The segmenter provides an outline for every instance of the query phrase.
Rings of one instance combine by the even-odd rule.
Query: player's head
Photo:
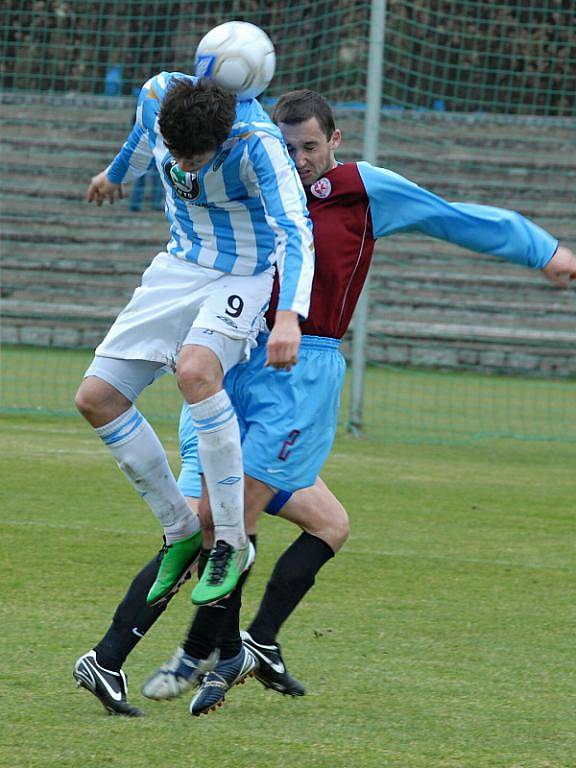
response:
[[[195,82],[187,78],[176,78],[171,84],[166,93],[159,112],[159,128],[166,146],[175,158],[183,171],[193,172],[209,161],[219,147],[229,135],[236,115],[236,97],[231,93],[223,89],[214,82],[206,79],[201,79]]]
[[[332,109],[324,97],[312,90],[298,90],[284,93],[278,101],[272,113],[272,119],[280,127],[290,155],[294,162],[304,186],[309,186],[337,164],[333,153],[340,144],[341,134],[335,125]]]

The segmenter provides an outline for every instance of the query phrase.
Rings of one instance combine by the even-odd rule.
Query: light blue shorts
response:
[[[202,490],[197,435],[193,423],[188,405],[184,403],[181,412],[179,426],[179,438],[181,458],[181,467],[178,482],[179,487],[184,496],[194,498],[200,498]],[[277,515],[292,496],[291,492],[278,491],[270,501],[265,510],[269,515]]]
[[[244,467],[247,474],[279,490],[290,492],[313,485],[330,452],[336,432],[341,392],[345,371],[345,361],[339,350],[339,340],[314,336],[303,336],[297,364],[289,371],[278,371],[265,365],[267,336],[261,336],[257,347],[252,352],[249,362],[236,366],[227,373],[224,384],[238,417],[243,443]]]
[[[193,423],[188,403],[184,403],[181,411],[179,425],[179,443],[181,458],[181,466],[178,481],[178,485],[184,496],[194,498],[200,498],[202,491],[197,435]]]
[[[244,466],[247,474],[284,493],[284,503],[295,490],[313,485],[331,449],[336,431],[341,393],[345,371],[345,362],[339,350],[339,340],[313,336],[303,336],[297,365],[289,372],[265,367],[266,353],[266,336],[262,335],[248,362],[236,366],[226,375],[224,384],[238,417],[243,444]],[[185,495],[194,495],[187,492],[198,473],[198,461],[194,430],[188,408],[184,407],[180,422],[180,439],[183,462],[179,484]],[[281,509],[273,501],[269,506],[271,511]]]

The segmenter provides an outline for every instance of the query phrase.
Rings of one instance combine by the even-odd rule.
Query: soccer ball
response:
[[[268,36],[262,29],[248,22],[230,21],[213,28],[201,40],[196,50],[195,59],[196,76],[210,78],[223,87],[236,93],[238,99],[245,100],[258,96],[269,84],[274,74],[276,57],[273,44]]]

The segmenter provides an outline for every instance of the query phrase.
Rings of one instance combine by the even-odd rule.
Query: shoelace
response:
[[[172,545],[168,545],[164,538],[163,544],[161,548],[158,553],[158,560],[161,561],[164,557],[166,554],[168,550]]]
[[[212,551],[209,557],[208,567],[209,571],[208,582],[211,585],[217,585],[221,583],[226,576],[231,560],[233,552],[232,546],[225,542],[218,542]]]

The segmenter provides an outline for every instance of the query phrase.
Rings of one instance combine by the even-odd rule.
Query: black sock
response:
[[[157,576],[160,564],[160,555],[156,555],[139,573],[134,579],[121,603],[117,607],[112,623],[104,636],[95,647],[98,663],[105,668],[115,671],[119,671],[128,655],[161,615],[165,609],[171,597],[158,606],[149,606],[146,601],[146,597]]]
[[[227,659],[238,655],[242,646],[242,642],[240,634],[240,614],[242,602],[242,591],[251,569],[248,569],[240,578],[237,586],[226,601],[226,615],[219,645],[220,649],[220,659]]]
[[[248,630],[256,641],[263,644],[273,644],[282,625],[315,582],[315,576],[327,561],[336,554],[328,544],[316,536],[303,532],[278,559],[266,589],[258,611]]]
[[[199,555],[197,571],[198,579],[200,579],[205,569],[211,550],[208,548],[202,547]]]
[[[197,659],[206,659],[217,646],[220,650],[220,658],[225,659],[233,657],[239,653],[242,645],[240,636],[239,623],[239,618],[242,599],[242,589],[251,569],[241,575],[235,590],[229,596],[214,605],[200,606],[197,610],[191,624],[183,646],[186,653]],[[251,534],[250,539],[256,548],[256,536]]]

